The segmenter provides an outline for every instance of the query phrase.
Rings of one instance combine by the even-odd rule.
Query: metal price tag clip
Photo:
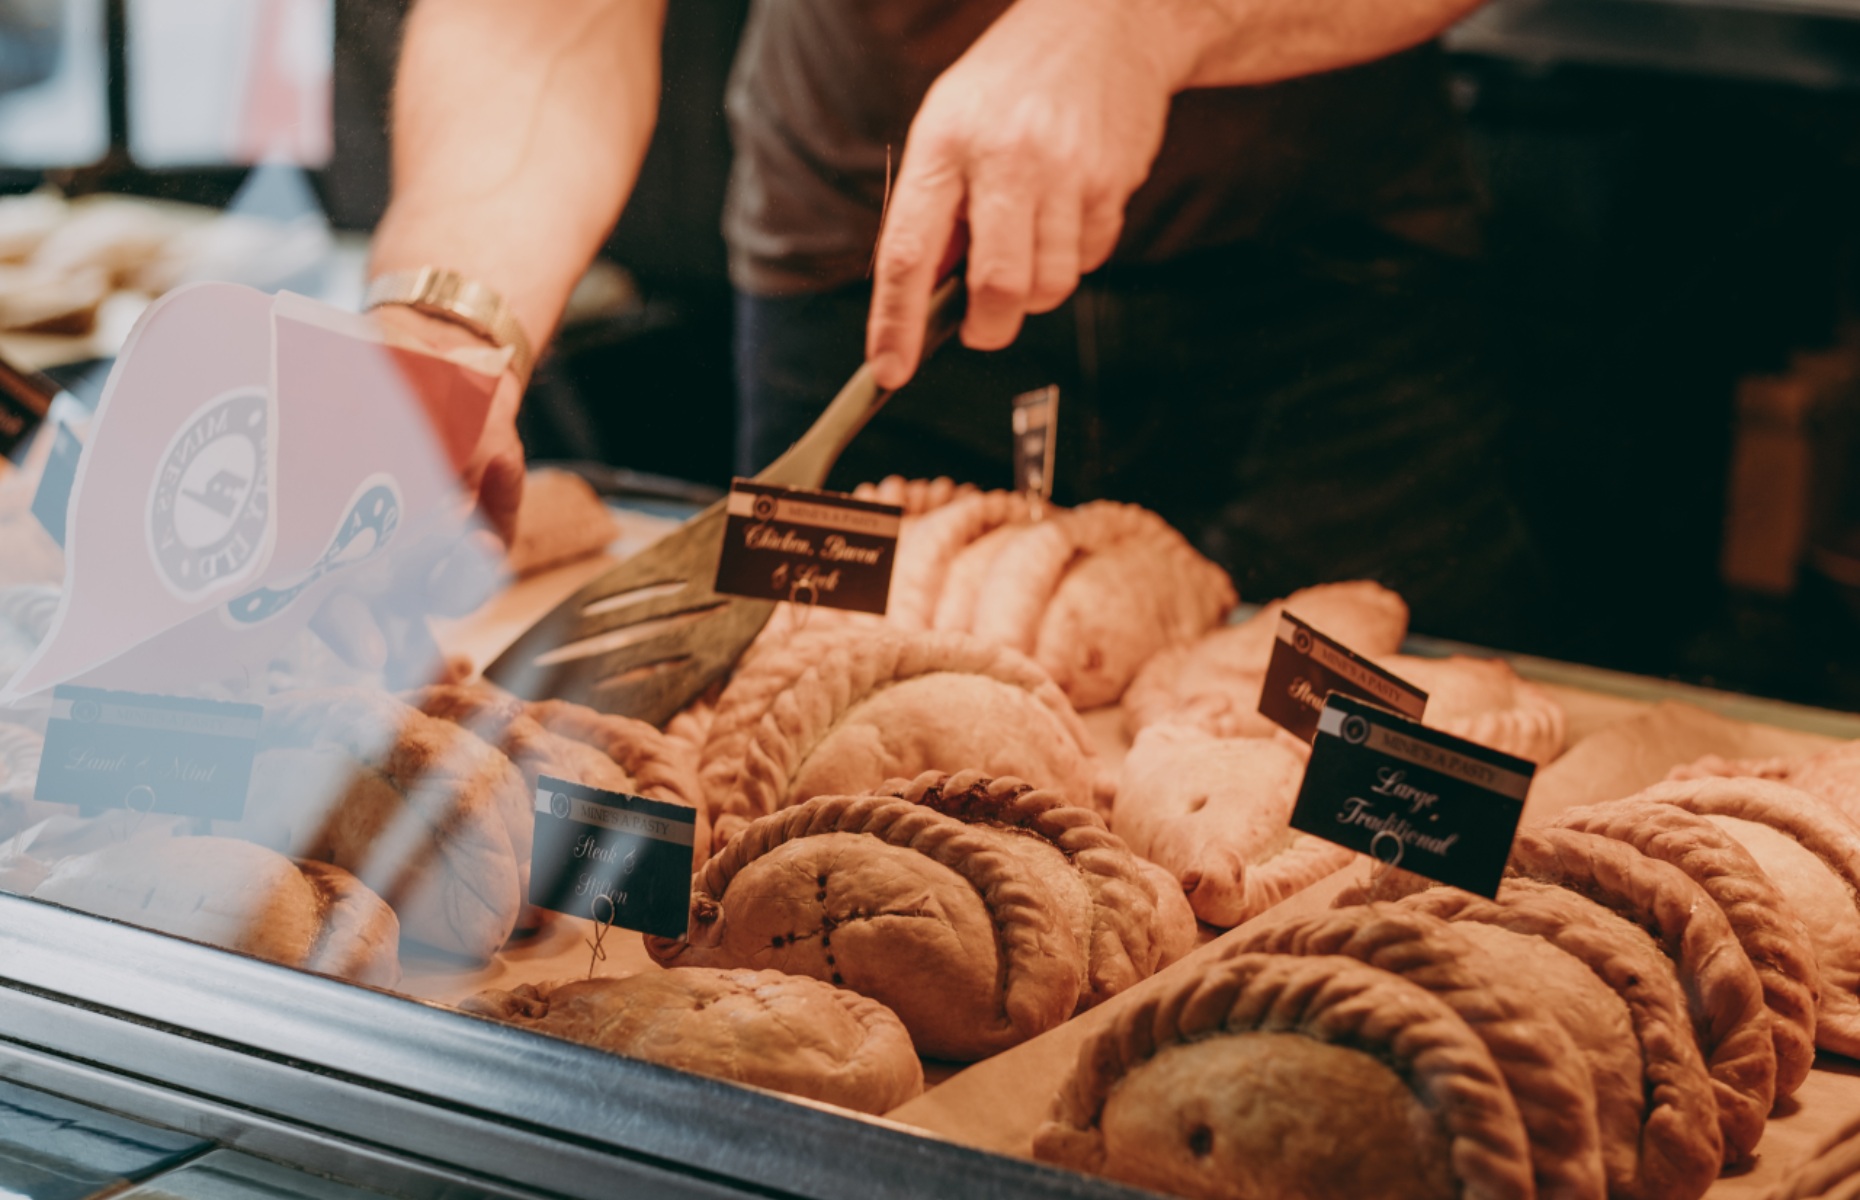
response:
[[[587,978],[593,979],[597,963],[607,961],[607,954],[603,943],[607,932],[613,927],[616,911],[611,897],[599,892],[589,903],[590,917],[595,923],[593,937],[584,941],[591,949],[591,955]],[[604,903],[608,911],[604,917],[600,915],[599,906]]]
[[[1028,498],[1034,520],[1042,519],[1051,498],[1056,451],[1059,390],[1055,384],[1014,397],[1012,404],[1012,430],[1014,438],[1014,469],[1016,490]]]

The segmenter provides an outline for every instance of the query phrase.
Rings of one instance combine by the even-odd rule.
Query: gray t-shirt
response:
[[[877,237],[889,155],[894,172],[911,120],[932,82],[1008,8],[1013,0],[757,0],[739,50],[726,101],[736,152],[724,220],[733,280],[742,290],[768,296],[833,289],[867,278]],[[1194,90],[1175,98],[1165,142],[1149,180],[1133,198],[1114,262],[1159,262],[1204,248],[1252,240],[1284,240],[1342,225],[1366,225],[1452,253],[1471,252],[1477,239],[1476,205],[1437,48],[1429,46],[1364,66],[1265,87]]]

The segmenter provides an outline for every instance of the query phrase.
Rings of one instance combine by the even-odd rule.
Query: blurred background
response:
[[[1490,309],[1503,330],[1514,400],[1511,466],[1556,573],[1579,599],[1534,644],[1502,647],[1827,706],[1860,709],[1860,312],[1855,306],[1860,215],[1860,0],[1497,0],[1450,34],[1456,98],[1468,121],[1490,208]],[[147,298],[188,279],[222,278],[358,304],[368,235],[387,198],[386,108],[404,0],[0,0],[0,353],[93,397],[110,357]],[[748,0],[672,4],[661,124],[638,192],[531,389],[523,430],[533,458],[595,460],[712,485],[728,482],[733,415],[729,291],[718,224],[730,156],[721,96]]]

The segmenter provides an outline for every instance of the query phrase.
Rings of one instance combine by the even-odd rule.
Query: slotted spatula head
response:
[[[719,594],[713,589],[726,525],[725,502],[718,502],[643,552],[593,581],[544,617],[485,670],[488,679],[524,698],[561,698],[661,725],[731,669],[774,612],[773,602]],[[863,365],[799,442],[755,478],[758,482],[817,489],[849,442],[889,398]],[[932,301],[925,346],[926,356],[950,336],[961,321],[964,295],[959,277],[944,282]]]

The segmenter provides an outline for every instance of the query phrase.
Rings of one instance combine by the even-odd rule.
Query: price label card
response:
[[[32,514],[61,548],[65,546],[67,517],[83,443],[67,423],[60,421],[53,428],[53,442],[31,505]]]
[[[530,902],[536,906],[662,937],[681,937],[687,932],[697,815],[692,808],[594,788],[544,775],[538,781],[535,801]]]
[[[1057,386],[1049,386],[1015,397],[1012,404],[1012,426],[1015,443],[1014,457],[1016,489],[1043,503],[1051,498],[1057,437],[1059,390]]]
[[[68,686],[56,687],[34,795],[38,800],[77,805],[87,815],[114,808],[235,821],[243,816],[263,714],[260,706]]]
[[[878,614],[885,613],[902,516],[901,507],[858,500],[835,493],[780,488],[739,479],[734,482],[727,503],[727,521],[715,587],[720,593]]]
[[[1338,694],[1359,698],[1417,720],[1423,716],[1428,695],[1288,613],[1282,613],[1261,693],[1259,712],[1307,743],[1316,737],[1319,715],[1329,695]]]
[[[1312,753],[1290,826],[1427,878],[1495,898],[1536,766],[1529,762],[1426,727],[1369,704],[1333,693],[1320,712]]]

